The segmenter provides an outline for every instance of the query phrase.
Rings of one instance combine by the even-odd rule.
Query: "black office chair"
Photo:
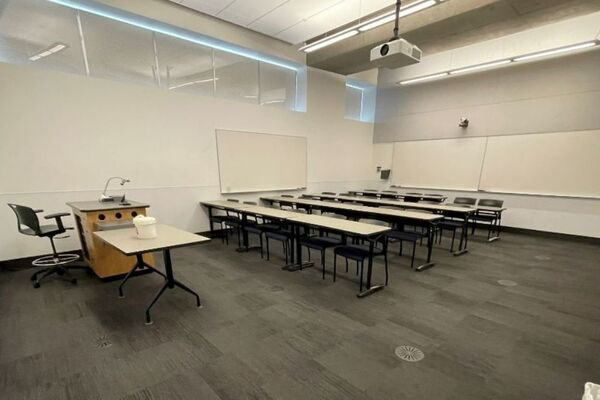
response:
[[[451,204],[462,205],[468,205],[473,206],[476,204],[477,200],[476,198],[466,197],[457,197],[453,200],[455,201]]]
[[[237,233],[238,243],[238,247],[241,246],[241,233],[242,221],[240,216],[238,212],[229,210],[226,210],[226,215],[222,219],[222,224],[225,229],[225,238],[226,244],[229,244],[229,234],[228,236],[229,229],[235,230]],[[228,202],[239,203],[239,200],[235,199],[227,199]]]
[[[248,224],[244,226],[244,230],[250,234],[256,234],[259,238],[260,250],[261,258],[263,258],[263,237],[265,233],[271,231],[275,231],[281,229],[281,224],[279,223],[270,221],[264,217],[256,216],[252,218],[248,215]],[[257,202],[249,201],[244,201],[244,204],[253,205],[257,205]]]
[[[497,225],[499,220],[499,213],[492,211],[481,210],[477,210],[477,212],[473,215],[471,219],[472,225],[472,230],[471,232],[472,236],[475,232],[477,222],[478,223],[488,223],[488,234],[487,236],[489,240],[494,229]],[[503,205],[503,200],[489,199],[480,199],[477,204],[477,206],[496,207],[501,208]]]
[[[322,192],[322,194],[327,195],[334,195],[335,197],[336,193],[334,192]]]
[[[36,267],[44,267],[37,271],[30,277],[34,288],[39,288],[41,280],[51,275],[56,274],[68,280],[73,284],[77,284],[77,279],[70,274],[69,269],[86,269],[89,267],[83,266],[66,266],[76,261],[81,257],[77,254],[61,253],[57,252],[54,240],[56,236],[74,228],[64,226],[61,218],[70,215],[69,213],[58,213],[46,215],[44,218],[48,220],[54,219],[56,224],[40,225],[37,214],[44,211],[40,209],[35,210],[28,207],[9,203],[8,205],[14,212],[17,218],[17,223],[18,231],[22,234],[30,236],[45,237],[49,238],[52,246],[52,255],[41,257],[34,260],[31,264]],[[41,274],[41,278],[37,278]]]
[[[423,195],[422,193],[418,193],[412,192],[414,193],[406,193],[404,196],[404,201],[409,202],[419,202],[421,199]]]
[[[322,279],[325,279],[325,254],[327,249],[333,247],[343,244],[345,241],[345,236],[337,237],[330,236],[326,229],[319,229],[319,233],[316,235],[307,235],[300,238],[300,246],[308,248],[309,260],[310,258],[310,250],[315,250],[320,252],[321,256]],[[346,217],[342,215],[333,213],[324,213],[323,216],[340,219],[346,219]]]
[[[359,243],[355,238],[352,244],[337,246],[334,250],[334,263],[333,280],[335,283],[337,272],[337,257],[339,256],[346,259],[346,271],[348,271],[347,266],[347,260],[350,259],[356,262],[360,270],[360,280],[359,287],[362,292],[363,280],[364,261],[369,257],[369,245]],[[387,238],[384,234],[380,239],[375,242],[373,252],[373,257],[380,256],[384,256],[385,280],[385,284],[387,287],[389,281],[387,251]],[[367,223],[375,225],[386,226],[390,226],[387,222],[374,219],[360,219],[359,222]]]

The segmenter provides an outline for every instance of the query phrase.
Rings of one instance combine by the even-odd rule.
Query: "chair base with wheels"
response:
[[[17,227],[20,233],[30,236],[46,237],[50,240],[53,254],[38,258],[31,263],[35,267],[41,267],[42,269],[35,272],[30,278],[34,288],[39,288],[42,280],[55,274],[73,284],[77,284],[77,279],[71,275],[70,270],[75,269],[88,269],[88,266],[78,266],[68,265],[80,259],[79,254],[61,253],[57,252],[54,240],[56,236],[72,229],[64,226],[61,218],[70,215],[69,213],[58,213],[45,216],[45,219],[54,219],[56,224],[48,225],[40,225],[37,213],[43,212],[43,210],[35,210],[24,206],[13,204],[8,204],[10,208],[14,211],[17,218]]]

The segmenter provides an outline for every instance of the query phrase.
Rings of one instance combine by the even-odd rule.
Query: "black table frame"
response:
[[[136,254],[136,264],[127,274],[119,286],[119,297],[124,298],[123,287],[134,271],[138,269],[147,268],[151,271],[161,275],[166,281],[156,294],[151,302],[145,311],[146,317],[146,324],[149,325],[153,323],[150,313],[150,310],[162,295],[166,289],[173,289],[177,287],[195,296],[196,300],[196,304],[198,308],[202,307],[201,301],[199,295],[194,291],[182,283],[175,279],[173,274],[171,257],[170,252],[170,248],[166,248],[162,250],[165,267],[165,273],[163,273],[157,269],[149,265],[144,261],[142,255],[145,253],[140,253]]]

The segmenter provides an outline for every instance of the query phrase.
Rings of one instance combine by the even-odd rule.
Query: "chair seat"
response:
[[[417,232],[410,232],[397,230],[393,230],[386,233],[387,237],[391,239],[399,240],[404,241],[415,242],[419,240],[423,237],[423,235]]]
[[[257,224],[256,223],[244,227],[245,230],[251,233],[260,234],[261,234],[268,231],[275,231],[279,229],[280,229],[280,225],[271,223],[267,223]]]
[[[311,237],[303,238],[299,241],[301,245],[312,249],[321,250],[342,244],[342,240],[334,237],[318,236]]]
[[[289,240],[292,236],[292,232],[287,231],[283,230],[279,230],[277,231],[268,231],[265,233],[265,237],[271,239],[277,240],[280,241],[284,241]]]
[[[22,229],[22,233],[27,234],[25,235],[40,236],[50,236],[54,234],[57,234],[65,232],[59,229],[57,225],[43,225],[39,227],[40,229],[40,233],[39,235],[33,230],[29,228]]]
[[[337,255],[348,258],[354,260],[362,261],[369,256],[369,245],[362,245],[356,244],[354,245],[347,245],[336,247],[333,252]],[[373,253],[374,257],[375,256],[383,254],[383,249],[374,246]]]
[[[494,221],[498,218],[497,217],[496,215],[486,214],[476,214],[471,217],[471,220],[482,221],[487,222]]]
[[[447,229],[458,229],[463,227],[464,223],[463,221],[448,220],[444,220],[438,224],[439,227]]]

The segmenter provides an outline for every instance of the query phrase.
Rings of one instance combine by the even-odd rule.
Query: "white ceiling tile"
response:
[[[288,1],[289,0],[263,0],[259,1],[253,0],[237,0],[215,16],[217,17],[240,25],[245,26],[267,14]]]
[[[172,0],[170,1],[178,2],[183,5],[206,14],[213,15],[219,12],[227,6],[233,0],[184,0],[180,1]]]

